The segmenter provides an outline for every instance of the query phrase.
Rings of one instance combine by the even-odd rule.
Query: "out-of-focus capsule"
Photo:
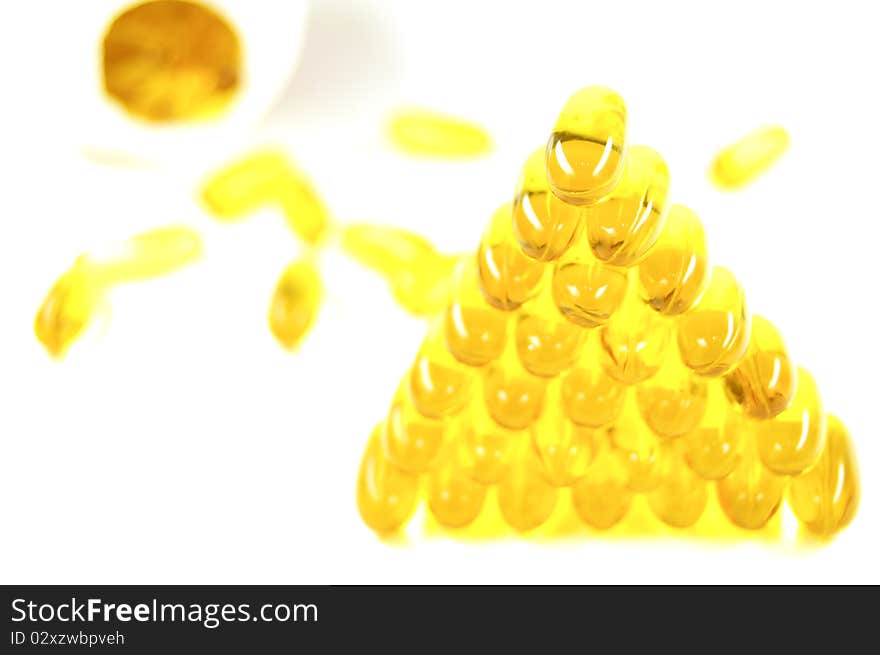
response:
[[[661,443],[642,420],[633,401],[626,404],[620,418],[614,425],[605,429],[615,454],[621,461],[627,473],[627,488],[634,492],[641,493],[650,492],[659,485],[664,464],[663,459],[669,453],[661,447]]]
[[[600,343],[600,361],[607,374],[625,384],[638,384],[652,377],[659,369],[666,356],[667,347],[671,338],[672,326],[666,318],[655,313],[643,304],[632,289],[618,311],[607,324],[599,329]]]
[[[788,148],[790,139],[786,130],[780,126],[767,126],[755,130],[718,153],[711,164],[709,172],[711,180],[721,189],[730,190],[744,187],[770,168]]]
[[[302,258],[289,265],[283,272],[276,286],[269,308],[268,321],[271,332],[282,346],[288,349],[296,348],[313,323],[320,303],[321,293],[321,285],[318,271],[313,261],[309,258]]]
[[[446,307],[450,301],[454,286],[454,271],[463,258],[455,255],[442,255],[424,260],[415,267],[392,277],[389,282],[392,293],[396,301],[407,311],[415,316],[432,317]]]
[[[345,252],[362,265],[379,273],[389,279],[405,271],[413,269],[426,259],[431,259],[438,256],[435,247],[423,236],[401,228],[365,223],[357,223],[344,226],[341,232],[340,245]]]
[[[814,378],[808,371],[799,367],[797,371],[797,388],[793,399],[788,408],[773,419],[762,421],[757,424],[757,442],[761,460],[767,468],[780,475],[798,475],[816,463],[825,445],[826,437],[826,419],[821,400]]]
[[[448,457],[430,474],[427,487],[427,500],[429,509],[436,520],[441,524],[450,528],[464,527],[474,521],[482,509],[486,494],[486,487],[475,481],[457,465],[454,457]]]
[[[622,179],[608,196],[585,210],[584,220],[588,241],[593,253],[600,260],[616,266],[631,266],[639,262],[657,241],[666,219],[669,182],[669,172],[664,161],[656,151],[643,146],[636,146],[628,150]]]
[[[598,363],[595,356],[596,348],[586,348],[578,363],[562,376],[560,388],[562,408],[568,418],[577,424],[588,427],[602,427],[613,423],[621,412],[627,393],[628,387],[608,375]],[[591,335],[589,339],[595,339],[599,335]]]
[[[641,294],[645,302],[655,310],[665,315],[677,315],[686,312],[700,299],[710,279],[705,233],[698,216],[690,209],[682,205],[672,205],[663,228],[657,241],[646,257],[639,265],[639,278]]]
[[[475,397],[469,407],[467,413],[462,415],[460,438],[457,442],[458,449],[456,454],[461,468],[473,479],[481,484],[487,485],[494,484],[505,476],[520,443],[529,437],[526,432],[509,430],[500,426],[491,418],[481,397]]]
[[[671,527],[686,528],[695,524],[702,514],[708,500],[707,483],[696,475],[684,462],[678,442],[664,444],[662,447],[668,451],[662,459],[663,465],[660,484],[647,497],[650,508],[659,519]]]
[[[580,227],[583,211],[580,207],[566,203],[552,194],[547,181],[545,159],[545,149],[541,148],[532,153],[524,165],[518,180],[513,205],[513,232],[521,248],[528,256],[541,261],[552,261],[561,256],[573,243]]]
[[[508,311],[516,309],[539,292],[545,268],[544,264],[531,259],[524,255],[512,234],[512,209],[509,202],[496,211],[481,239],[477,256],[479,281],[481,290],[487,302],[498,309]]]
[[[475,123],[456,117],[420,108],[404,108],[392,113],[387,125],[387,133],[391,143],[395,148],[409,155],[426,157],[465,158],[483,155],[492,150],[492,139],[485,129]]]
[[[417,355],[409,375],[409,390],[413,405],[421,415],[431,418],[441,418],[455,414],[465,407],[470,396],[474,375],[468,368],[459,362],[447,351],[442,336],[436,326],[432,326]]]
[[[498,505],[504,519],[513,528],[522,532],[529,531],[543,524],[553,512],[557,499],[557,489],[544,478],[541,471],[541,465],[527,440],[518,444],[518,450],[509,469],[498,485],[497,492]]]
[[[281,196],[281,191],[294,174],[287,159],[280,151],[261,150],[250,154],[227,165],[209,176],[202,188],[202,199],[210,211],[219,218],[228,219],[240,218],[267,205],[278,201]]]
[[[140,233],[105,251],[93,252],[88,255],[93,269],[103,285],[110,285],[153,278],[171,273],[192,263],[201,257],[203,250],[202,239],[196,231],[184,225],[169,225]]]
[[[569,321],[581,327],[590,328],[606,324],[624,301],[629,285],[629,279],[626,271],[603,263],[581,248],[575,247],[553,266],[552,297],[558,309]]]
[[[483,396],[489,413],[498,424],[511,430],[520,430],[528,427],[541,415],[547,383],[545,379],[534,376],[523,368],[518,359],[514,348],[508,347],[500,359],[490,365],[483,373]]]
[[[752,315],[752,329],[748,349],[745,357],[735,369],[725,376],[724,383],[728,397],[741,408],[750,418],[767,419],[776,416],[786,409],[794,397],[797,384],[797,371],[787,353],[782,337],[770,321],[758,315]]]
[[[460,263],[455,275],[454,290],[452,302],[445,310],[443,325],[446,345],[450,352],[461,362],[473,366],[482,366],[494,360],[500,356],[505,347],[509,314],[493,307],[485,302],[479,290],[475,263],[472,258]]]
[[[812,532],[824,536],[829,536],[845,528],[852,520],[858,508],[860,497],[860,480],[853,442],[845,426],[837,417],[829,414],[826,445],[819,460],[814,466],[791,480],[789,488],[789,504],[801,523]]]
[[[424,417],[415,410],[406,388],[406,380],[404,380],[395,394],[381,434],[382,444],[387,458],[400,469],[414,473],[420,473],[429,469],[437,460],[450,426],[447,420]]]
[[[562,200],[574,205],[591,205],[606,195],[615,187],[623,172],[626,143],[626,108],[623,99],[610,89],[598,86],[591,86],[579,90],[570,97],[561,111],[548,142],[546,150],[546,174],[553,193]]]
[[[625,465],[612,449],[607,441],[600,442],[600,449],[593,464],[587,469],[584,476],[572,486],[572,499],[575,509],[582,521],[596,529],[607,529],[618,523],[627,513],[631,504],[633,494],[628,487],[628,475]]]
[[[746,306],[744,292],[732,273],[726,268],[715,266],[712,270],[710,283],[701,299],[691,310],[678,318],[678,345],[681,356],[686,365],[700,375],[713,377],[722,375],[733,369],[745,355],[751,331],[751,318]]]
[[[658,373],[637,388],[636,396],[639,409],[644,420],[656,435],[666,438],[674,438],[689,433],[697,427],[705,412],[707,401],[707,383],[682,364],[676,349],[667,349],[666,358]]]
[[[698,476],[705,480],[719,480],[730,474],[739,463],[742,453],[742,437],[744,430],[741,423],[746,420],[727,403],[720,381],[709,381],[706,410],[698,426],[682,438],[682,446],[685,461]]]
[[[741,459],[734,470],[727,476],[717,482],[718,499],[725,514],[733,524],[742,528],[756,530],[764,527],[776,512],[782,500],[785,487],[785,478],[776,475],[762,465],[755,443],[754,420],[743,418],[742,427],[745,432],[739,436],[744,445]]]
[[[402,526],[409,518],[416,504],[418,492],[418,477],[400,470],[386,459],[381,443],[380,435],[383,429],[380,423],[374,430],[370,438],[361,462],[357,486],[357,503],[360,515],[368,527],[379,533],[390,533]]]
[[[70,346],[83,332],[92,318],[104,292],[94,270],[86,257],[80,257],[69,270],[59,277],[48,293],[38,311],[34,323],[34,331],[37,338],[43,345],[51,356],[62,359]]]
[[[310,179],[301,170],[293,170],[291,175],[281,188],[279,200],[287,225],[298,238],[309,244],[315,244],[321,241],[328,231],[331,223],[331,214],[323,199]]]
[[[532,374],[543,377],[552,377],[571,366],[579,357],[586,334],[584,330],[563,318],[556,309],[551,294],[545,291],[541,295],[524,306],[515,320],[515,342],[520,361],[525,369]]]
[[[602,436],[596,429],[580,426],[574,423],[566,416],[549,406],[531,428],[531,439],[533,447],[542,465],[542,470],[549,483],[559,487],[570,486],[584,475],[594,460]]]

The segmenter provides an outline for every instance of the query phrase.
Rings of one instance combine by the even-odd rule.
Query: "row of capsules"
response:
[[[814,379],[791,362],[778,331],[767,319],[748,313],[742,288],[728,269],[709,265],[703,229],[695,212],[681,205],[668,206],[669,173],[663,159],[648,147],[626,145],[626,110],[622,98],[604,87],[588,87],[573,94],[563,109],[547,145],[531,155],[520,172],[513,202],[499,207],[482,237],[476,257],[459,264],[452,303],[433,322],[413,364],[400,383],[386,419],[375,428],[362,459],[357,488],[358,509],[367,526],[384,534],[404,526],[422,497],[439,525],[455,529],[475,522],[492,492],[503,520],[517,531],[533,530],[547,521],[566,489],[581,521],[597,529],[609,528],[624,519],[636,494],[644,494],[654,515],[670,527],[692,527],[702,515],[714,485],[721,508],[731,523],[745,529],[761,529],[776,514],[786,493],[795,515],[810,531],[828,536],[850,523],[859,501],[859,480],[852,443],[841,421],[824,413]]]

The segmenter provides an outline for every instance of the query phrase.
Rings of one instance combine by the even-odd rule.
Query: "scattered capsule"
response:
[[[620,382],[631,385],[643,382],[651,377],[658,371],[666,356],[667,346],[671,338],[672,327],[668,320],[649,309],[631,292],[627,296],[619,310],[608,323],[599,329],[601,349],[599,357],[602,365],[609,375]]]
[[[788,408],[773,419],[759,422],[757,429],[757,442],[761,460],[768,469],[780,475],[798,475],[817,462],[825,445],[826,435],[826,419],[818,389],[814,379],[808,371],[799,367],[797,371],[797,388],[793,399]]]
[[[589,328],[604,325],[620,307],[624,300],[629,284],[627,274],[622,270],[603,263],[585,252],[576,256],[568,254],[554,266],[552,282],[552,295],[559,312],[578,327]]]
[[[429,157],[460,158],[474,157],[484,155],[491,151],[493,146],[491,137],[483,127],[463,119],[419,108],[406,108],[396,111],[390,118],[387,125],[387,133],[392,145],[400,151],[409,155]]]
[[[628,387],[608,375],[598,363],[592,349],[586,349],[579,362],[562,376],[560,388],[562,409],[568,418],[576,424],[588,427],[602,427],[613,423],[620,414],[625,401]]]
[[[422,345],[410,371],[409,380],[409,390],[413,405],[421,415],[431,418],[441,418],[455,414],[465,407],[470,396],[473,374],[447,351],[442,338],[436,329],[432,328]]]
[[[705,293],[693,309],[678,318],[678,345],[681,356],[686,365],[700,375],[713,377],[722,375],[733,369],[745,355],[751,331],[751,318],[746,306],[743,290],[731,272],[725,268],[716,265],[712,270],[711,279]]]
[[[580,354],[586,331],[561,317],[556,309],[551,294],[545,292],[522,308],[516,319],[515,330],[515,339],[517,352],[522,365],[531,374],[542,377],[552,377],[572,366]]]
[[[482,237],[477,256],[480,287],[487,302],[498,309],[508,311],[516,309],[526,301],[538,294],[544,273],[545,264],[531,259],[524,255],[512,234],[511,207],[509,203],[500,207],[495,213]]]
[[[710,167],[710,177],[716,186],[725,190],[734,190],[745,186],[761,175],[775,163],[789,147],[790,138],[786,130],[780,126],[767,126],[755,130],[717,154]]]
[[[279,190],[279,200],[287,225],[295,235],[307,244],[318,244],[327,233],[331,224],[331,214],[323,199],[313,184],[301,170],[292,170],[291,174]]]
[[[828,415],[827,439],[822,454],[814,466],[791,480],[789,488],[789,504],[801,523],[816,535],[829,536],[845,528],[854,518],[860,499],[860,479],[853,442],[845,426],[836,416]]]
[[[37,338],[43,345],[51,356],[61,359],[71,345],[85,330],[92,318],[104,292],[87,257],[80,257],[69,270],[59,277],[48,293],[38,311],[34,323],[34,331]]]
[[[628,487],[628,473],[623,462],[606,441],[600,443],[600,449],[593,464],[586,471],[584,476],[572,486],[572,499],[575,510],[583,522],[597,529],[609,529],[623,519],[631,505],[633,494]]]
[[[314,322],[321,299],[321,285],[318,271],[313,261],[309,258],[302,258],[295,261],[284,270],[276,286],[269,308],[268,321],[271,332],[282,346],[289,350],[295,349]]]
[[[661,447],[661,443],[639,416],[637,408],[628,402],[619,419],[614,425],[604,429],[614,449],[614,453],[622,462],[627,473],[627,486],[632,492],[643,493],[650,492],[659,485],[664,464],[663,459],[669,453]]]
[[[515,529],[522,532],[529,531],[543,524],[553,512],[557,501],[557,488],[550,484],[542,475],[540,463],[527,441],[517,445],[519,450],[505,476],[498,484],[497,495],[499,509],[506,522]]]
[[[785,487],[785,478],[776,475],[762,465],[755,444],[753,420],[743,418],[743,433],[739,436],[744,445],[742,455],[735,469],[727,476],[717,482],[718,499],[724,512],[731,522],[742,528],[756,530],[764,527],[777,511],[782,500]]]
[[[649,505],[655,516],[668,525],[675,528],[686,528],[695,524],[703,513],[708,499],[707,483],[696,475],[685,463],[680,453],[677,442],[664,444],[663,448],[669,451],[662,459],[663,467],[660,484],[647,497]]]
[[[602,436],[597,429],[580,426],[574,423],[563,414],[555,411],[545,411],[531,428],[531,437],[532,445],[542,465],[543,474],[550,483],[558,487],[570,486],[583,476],[593,462]]]
[[[525,432],[509,430],[500,426],[490,416],[482,398],[475,398],[462,422],[461,437],[457,454],[460,466],[475,481],[485,485],[495,484],[504,477],[517,451],[517,444],[527,437]]]
[[[532,153],[524,165],[517,182],[513,206],[513,232],[523,252],[533,259],[544,261],[551,261],[557,259],[572,245],[580,228],[583,211],[580,207],[566,203],[551,193],[546,174],[545,149],[541,148]]]
[[[787,353],[782,337],[770,321],[758,315],[753,315],[751,335],[746,356],[734,370],[724,377],[725,389],[730,400],[739,405],[746,414],[753,418],[768,419],[778,415],[788,407],[794,397],[797,384],[797,371]]]
[[[454,292],[452,302],[446,309],[444,315],[444,335],[447,348],[459,362],[473,366],[482,366],[498,358],[504,350],[507,338],[508,314],[486,303],[479,289],[475,261],[471,259],[462,262],[455,274]]]
[[[381,433],[383,429],[381,424],[374,429],[367,446],[361,462],[357,486],[357,503],[359,512],[366,525],[378,533],[391,533],[401,527],[409,518],[416,504],[418,491],[418,477],[400,470],[386,459],[381,443]]]
[[[705,480],[719,480],[730,474],[738,466],[742,453],[742,436],[745,431],[741,423],[747,419],[732,408],[726,401],[719,381],[709,381],[706,409],[698,426],[682,438],[682,447],[685,461],[698,476]]]
[[[424,261],[415,268],[402,273],[391,279],[390,284],[392,293],[396,301],[407,311],[415,316],[432,317],[447,306],[452,296],[454,271],[463,258],[453,255],[443,255]]]
[[[483,373],[483,396],[489,413],[496,422],[503,427],[514,430],[520,430],[529,427],[541,414],[547,384],[546,380],[532,375],[525,370],[519,362],[514,351],[508,350],[501,359],[491,364]]]
[[[663,438],[676,438],[693,431],[702,419],[707,403],[707,382],[695,374],[682,364],[675,349],[668,349],[665,360],[658,373],[638,387],[636,394],[637,403],[643,419],[655,434]]]
[[[672,205],[668,212],[667,219],[656,243],[639,266],[639,279],[642,296],[645,302],[655,310],[665,315],[677,315],[688,311],[701,297],[709,281],[709,268],[705,234],[698,216],[690,209],[682,205]]]
[[[262,150],[250,154],[231,163],[209,176],[202,188],[201,196],[208,209],[219,218],[228,219],[237,219],[275,202],[280,198],[282,189],[291,178],[293,174],[288,160],[281,152]]]
[[[429,418],[423,416],[416,411],[408,394],[404,380],[394,397],[381,434],[382,444],[386,458],[400,469],[414,473],[421,473],[428,470],[437,460],[449,428],[449,423],[441,419]]]
[[[192,263],[201,257],[203,252],[202,240],[198,233],[191,228],[181,225],[169,225],[140,233],[104,252],[93,252],[88,255],[95,273],[104,285],[110,285],[153,278],[174,272]]]
[[[611,193],[594,205],[586,209],[584,219],[588,241],[593,253],[600,261],[619,266],[631,266],[641,261],[658,239],[666,219],[669,184],[669,171],[662,157],[652,149],[642,146],[635,146],[628,150],[622,178]]]
[[[591,205],[606,195],[615,187],[623,172],[624,165],[627,112],[624,101],[619,95],[609,89],[598,86],[590,86],[579,90],[568,99],[558,118],[546,147],[546,174],[553,193],[562,200],[575,205]]]
[[[467,473],[457,466],[454,458],[450,458],[430,473],[427,488],[427,498],[428,506],[433,516],[440,524],[450,528],[463,527],[473,522],[481,512],[486,496],[486,487],[473,480]]]

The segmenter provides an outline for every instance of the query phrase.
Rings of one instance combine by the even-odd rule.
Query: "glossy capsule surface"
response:
[[[380,439],[380,434],[383,428],[380,424],[374,429],[362,458],[358,478],[356,496],[359,513],[367,526],[379,533],[390,533],[396,531],[408,520],[414,509],[417,502],[419,485],[417,476],[402,471],[394,466],[385,456]]]
[[[203,255],[203,244],[199,233],[185,225],[169,225],[139,233],[105,251],[91,253],[87,256],[91,261],[91,265],[102,284],[108,285],[150,279],[171,273],[197,261]]]
[[[201,197],[208,209],[216,216],[223,219],[233,219],[240,218],[278,200],[285,185],[294,173],[284,153],[272,150],[259,150],[233,161],[210,175],[202,186]]]
[[[441,255],[434,258],[426,259],[413,268],[396,275],[388,281],[393,295],[398,304],[411,314],[422,317],[432,317],[448,305],[454,288],[454,271],[462,260],[462,256],[450,255]]]
[[[482,398],[478,397],[473,400],[462,420],[459,433],[460,437],[456,454],[460,467],[473,479],[483,485],[495,484],[504,477],[513,460],[519,444],[528,437],[527,432],[510,430],[498,425],[490,416]]]
[[[341,231],[340,244],[344,252],[362,265],[388,278],[392,277],[416,267],[421,261],[439,256],[437,251],[431,242],[420,234],[398,227],[366,223],[352,223],[344,226]]]
[[[542,473],[540,463],[527,440],[517,445],[519,449],[510,467],[497,487],[497,498],[500,511],[506,523],[517,531],[524,532],[537,528],[549,518],[556,506],[558,493],[556,488],[547,481]]]
[[[697,376],[680,362],[677,352],[673,349],[668,349],[664,363],[657,373],[638,387],[636,393],[637,402],[642,418],[655,434],[662,438],[670,439],[682,436],[694,430],[701,420],[706,409],[708,392],[706,381]]]
[[[719,502],[725,514],[734,525],[745,529],[756,530],[764,527],[777,511],[782,500],[785,488],[785,479],[771,472],[762,464],[755,445],[754,420],[744,419],[741,425],[742,432],[740,436],[744,445],[742,456],[731,473],[716,483]]]
[[[514,349],[509,348],[502,358],[488,366],[483,372],[483,395],[489,414],[500,426],[514,430],[521,430],[530,426],[540,415],[543,407],[547,384],[545,379],[530,374],[519,362]]]
[[[570,486],[583,477],[595,458],[603,435],[596,429],[580,426],[574,423],[563,414],[547,409],[531,428],[531,442],[541,464],[544,476],[552,485],[560,487]]]
[[[684,363],[699,375],[714,377],[722,375],[733,369],[746,354],[751,330],[751,317],[747,309],[743,290],[731,272],[725,268],[716,265],[712,270],[710,282],[703,296],[693,309],[678,318],[677,338],[679,350]]]
[[[643,493],[650,492],[661,483],[664,459],[668,453],[659,440],[642,420],[634,403],[627,403],[618,421],[610,427],[604,429],[607,434],[615,454],[623,465],[627,475],[627,486],[632,492]]]
[[[513,204],[513,229],[514,235],[525,254],[534,259],[542,261],[551,261],[560,257],[574,242],[580,228],[583,211],[580,207],[566,203],[551,193],[546,174],[545,150],[541,148],[532,153],[524,165],[517,182]]]
[[[515,320],[515,343],[520,362],[529,373],[541,377],[553,377],[573,365],[579,357],[586,334],[584,330],[563,318],[557,311],[550,292],[544,292],[539,297],[522,308]]]
[[[599,449],[595,460],[582,477],[572,486],[572,499],[573,505],[580,519],[589,526],[599,529],[611,528],[625,517],[631,505],[633,494],[628,485],[628,473],[624,463],[613,451],[607,440],[600,440]]]
[[[454,291],[451,302],[444,312],[443,327],[446,346],[452,355],[462,363],[472,366],[482,366],[498,358],[505,349],[510,315],[486,303],[479,289],[475,261],[469,258],[461,263],[455,275]]]
[[[675,528],[688,528],[698,521],[706,506],[708,498],[707,483],[695,474],[684,462],[678,444],[672,442],[661,446],[668,451],[662,458],[663,463],[660,484],[648,494],[648,503],[655,516],[668,525]]]
[[[664,161],[656,151],[643,146],[636,146],[628,149],[622,178],[609,195],[585,210],[584,220],[588,241],[593,254],[600,260],[616,266],[631,266],[639,262],[659,238],[668,211],[669,171]]]
[[[521,250],[512,233],[512,206],[508,203],[500,207],[495,213],[481,239],[477,255],[478,274],[481,290],[487,302],[495,308],[505,311],[515,310],[538,293],[545,270],[545,265],[526,256]]]
[[[457,464],[454,458],[450,457],[433,470],[429,477],[427,487],[427,499],[428,507],[434,517],[440,524],[450,528],[459,528],[471,524],[481,512],[486,496],[486,487],[472,479]]]
[[[724,377],[725,389],[731,401],[738,405],[750,418],[767,419],[778,415],[788,407],[794,397],[797,384],[797,370],[789,357],[781,335],[772,323],[761,316],[753,315],[751,335],[746,355],[736,368]]]
[[[652,308],[662,314],[677,315],[684,313],[694,306],[704,292],[710,278],[706,241],[703,227],[696,213],[682,205],[671,205],[658,239],[639,266],[638,274],[642,298]]]
[[[567,417],[574,423],[588,427],[602,427],[613,423],[621,413],[627,394],[627,386],[608,375],[596,360],[596,349],[587,348],[584,352],[577,364],[561,376],[560,393],[561,408]]]
[[[624,270],[610,266],[598,260],[587,252],[575,254],[571,252],[554,265],[553,269],[552,294],[555,305],[561,314],[572,323],[583,328],[590,328],[602,325],[608,322],[624,301],[629,285],[629,278]]]
[[[409,393],[414,407],[423,416],[437,419],[456,414],[466,406],[470,397],[474,375],[467,367],[456,360],[447,350],[440,334],[433,327],[422,345],[411,368],[409,376]]]
[[[738,465],[742,454],[744,429],[742,424],[746,419],[727,402],[719,381],[711,380],[708,385],[707,406],[701,420],[696,428],[682,437],[682,448],[684,460],[697,475],[705,480],[719,480],[730,474]]]
[[[599,329],[600,350],[599,357],[600,362],[607,374],[620,382],[630,385],[641,383],[650,378],[659,370],[665,358],[672,336],[672,326],[667,319],[655,313],[642,303],[634,293],[629,293],[619,310],[608,323]]]
[[[293,262],[284,270],[277,283],[269,306],[268,321],[271,332],[279,343],[286,349],[295,349],[314,322],[321,301],[321,284],[319,274],[314,262],[306,257]]]
[[[324,200],[313,183],[302,171],[291,167],[291,171],[286,181],[280,186],[278,199],[287,225],[296,236],[307,244],[318,244],[327,233],[331,224],[331,213]]]
[[[422,416],[413,406],[404,381],[394,396],[380,436],[385,455],[397,468],[414,473],[421,473],[428,470],[437,460],[450,427],[449,421]]]
[[[787,409],[774,418],[757,423],[757,443],[761,460],[768,469],[780,475],[797,475],[817,462],[825,445],[826,435],[826,417],[816,382],[809,372],[799,367],[797,371],[797,389],[793,399]]]
[[[556,122],[546,147],[546,168],[548,181],[553,192],[560,199],[574,205],[591,205],[606,195],[612,190],[622,175],[626,144],[626,130],[627,114],[624,100],[610,89],[599,86],[591,86],[580,89],[572,95],[565,104]]]
[[[34,323],[34,331],[37,338],[51,356],[57,358],[62,358],[73,343],[79,338],[91,321],[104,292],[88,259],[81,256],[68,271],[60,276],[50,289],[38,310]]]
[[[721,189],[732,190],[746,186],[766,171],[783,155],[788,148],[790,140],[788,133],[783,127],[777,125],[759,128],[746,135],[736,142],[720,151],[713,160],[709,171],[711,180]]]
[[[396,149],[406,154],[424,157],[465,158],[483,155],[491,151],[493,145],[491,137],[485,129],[476,123],[457,117],[421,108],[400,108],[390,116],[387,126],[387,133],[391,143]]]
[[[821,536],[829,536],[843,529],[853,520],[860,501],[860,477],[853,442],[845,426],[836,416],[828,415],[827,439],[822,454],[814,466],[791,480],[789,487],[789,504],[801,523],[810,531]]]

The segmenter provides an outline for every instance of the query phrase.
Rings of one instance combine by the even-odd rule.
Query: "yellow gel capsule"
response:
[[[432,259],[438,256],[435,247],[423,236],[401,228],[365,223],[357,223],[344,226],[341,232],[340,244],[344,252],[361,264],[389,279],[404,272],[415,268],[426,259]]]
[[[501,358],[487,367],[483,373],[483,398],[490,415],[500,426],[514,430],[521,430],[530,426],[538,417],[542,411],[547,383],[545,379],[534,376],[526,371],[518,361],[515,351],[509,348]]]
[[[703,513],[708,499],[707,483],[696,475],[685,463],[675,442],[662,446],[669,451],[663,459],[663,466],[660,485],[647,495],[649,505],[655,516],[668,525],[675,528],[686,528],[695,524]]]
[[[421,415],[431,418],[441,418],[455,414],[465,407],[470,397],[473,378],[473,374],[449,354],[437,329],[433,327],[421,346],[409,375],[409,392],[413,405]]]
[[[428,506],[433,516],[440,524],[449,528],[459,528],[470,524],[476,519],[482,509],[486,495],[486,487],[475,481],[457,466],[454,458],[450,458],[432,472],[429,477],[427,493]]]
[[[415,316],[432,317],[447,307],[452,295],[454,271],[463,258],[453,255],[442,255],[424,260],[415,267],[393,276],[389,281],[391,290],[395,300],[407,311]]]
[[[72,344],[85,330],[96,310],[104,291],[88,259],[81,256],[68,271],[61,275],[51,288],[38,310],[34,323],[34,331],[37,338],[52,357],[62,358]]]
[[[595,256],[602,261],[616,266],[631,266],[639,262],[657,241],[666,219],[669,184],[669,171],[662,157],[652,149],[642,146],[635,146],[628,150],[622,178],[611,193],[593,206],[586,209],[584,219],[588,241]]]
[[[759,422],[757,426],[757,442],[761,460],[768,469],[780,475],[798,475],[816,463],[825,445],[826,435],[826,419],[818,389],[814,379],[808,371],[799,367],[797,371],[797,387],[795,395],[789,407],[773,419]]]
[[[499,508],[505,521],[516,530],[524,532],[534,529],[544,523],[553,512],[557,501],[557,489],[546,480],[542,474],[540,463],[527,440],[518,445],[518,450],[509,469],[498,485],[497,494]]]
[[[740,435],[744,445],[742,457],[734,470],[727,476],[717,482],[718,499],[725,514],[734,525],[747,529],[756,530],[764,527],[777,511],[782,500],[785,487],[785,478],[776,475],[762,465],[756,449],[753,420],[744,419],[743,424],[744,433]]]
[[[522,308],[516,319],[515,332],[516,349],[521,363],[529,373],[542,377],[552,377],[573,365],[580,355],[582,345],[586,334],[584,330],[561,317],[554,304],[551,293],[545,292]]]
[[[627,488],[634,492],[645,493],[652,491],[659,485],[664,464],[663,459],[668,453],[661,447],[661,443],[642,420],[636,407],[627,403],[618,421],[612,426],[604,428],[617,456],[623,464],[627,474]]]
[[[551,194],[546,174],[545,149],[541,148],[532,153],[524,165],[517,182],[513,205],[513,232],[522,250],[531,258],[542,261],[551,261],[560,257],[573,243],[580,227],[583,212],[580,207],[568,204]]]
[[[279,196],[278,200],[283,211],[285,220],[288,226],[297,237],[308,244],[318,244],[327,233],[331,223],[330,212],[324,201],[313,184],[302,171],[292,170],[290,175],[279,190]]]
[[[202,256],[203,246],[201,238],[197,232],[190,228],[182,225],[170,225],[137,234],[106,252],[90,253],[89,257],[95,272],[105,285],[148,279],[171,273],[190,264]]]
[[[667,219],[656,243],[639,266],[639,276],[640,288],[644,301],[655,310],[666,315],[679,315],[691,309],[704,292],[710,278],[705,234],[698,216],[690,209],[682,205],[672,205],[667,215]]]
[[[735,143],[725,148],[716,155],[710,167],[710,177],[717,187],[726,190],[732,190],[744,187],[762,174],[774,164],[788,148],[790,139],[786,130],[780,126],[766,126],[753,131]]]
[[[819,460],[814,466],[791,480],[789,487],[789,504],[801,523],[814,534],[829,536],[845,528],[855,516],[860,500],[860,478],[853,442],[845,426],[836,416],[829,415],[826,445]]]
[[[561,379],[561,405],[566,416],[575,423],[587,427],[601,427],[613,423],[620,414],[627,394],[628,387],[608,375],[595,359],[595,349],[585,349],[583,354],[577,365],[564,374]]]
[[[482,366],[498,358],[504,350],[507,337],[508,314],[497,309],[486,303],[479,289],[475,263],[472,258],[462,262],[455,274],[454,292],[452,302],[445,310],[443,323],[446,346],[453,356],[461,362],[473,366]]]
[[[206,206],[217,217],[225,219],[238,219],[276,201],[281,197],[282,190],[294,174],[287,159],[281,152],[266,150],[257,151],[231,163],[210,175],[203,185],[201,195]]]
[[[390,118],[387,125],[387,133],[391,143],[401,152],[411,155],[428,157],[461,158],[481,156],[491,151],[493,146],[491,137],[483,127],[463,119],[419,108],[407,108],[396,111]]]
[[[460,466],[471,478],[483,485],[495,484],[504,477],[517,450],[517,444],[527,437],[525,432],[509,430],[500,426],[490,416],[481,397],[475,398],[468,411],[463,417],[457,455]]]
[[[597,529],[608,529],[622,520],[629,510],[633,495],[628,486],[628,474],[623,462],[612,450],[606,440],[601,446],[594,462],[586,471],[584,476],[572,486],[572,499],[575,510],[583,522]]]
[[[401,527],[410,517],[415,507],[418,495],[418,476],[397,469],[385,456],[381,443],[380,435],[383,429],[381,423],[374,430],[370,438],[361,462],[358,479],[356,496],[359,513],[367,526],[379,533],[391,533]]]
[[[271,332],[282,346],[288,349],[296,348],[313,323],[320,303],[321,295],[321,285],[318,270],[310,258],[303,258],[292,263],[285,269],[280,277],[271,300],[268,316],[268,321]]]
[[[682,445],[685,461],[698,476],[705,480],[719,480],[730,474],[737,466],[741,458],[743,445],[742,440],[743,429],[742,422],[746,420],[728,404],[718,381],[709,381],[707,407],[702,419],[697,427],[682,438]]]
[[[570,97],[561,111],[548,142],[546,150],[546,174],[553,193],[563,201],[577,205],[589,205],[596,202],[611,191],[623,173],[627,117],[625,104],[622,98],[610,89],[598,86],[590,86],[579,90]]]
[[[529,258],[523,253],[513,237],[511,221],[512,209],[509,203],[500,207],[495,213],[481,239],[477,256],[480,287],[487,302],[498,309],[508,311],[516,309],[539,292],[545,265]]]
[[[797,371],[787,353],[782,337],[770,321],[758,315],[752,315],[752,329],[748,349],[745,357],[736,368],[724,378],[725,389],[730,400],[739,405],[748,416],[759,419],[768,419],[778,415],[788,407],[794,397],[797,384]]]
[[[599,357],[603,367],[610,376],[622,383],[631,385],[643,382],[651,377],[658,371],[666,356],[667,347],[670,341],[672,327],[668,320],[652,311],[638,299],[632,289],[619,310],[608,323],[599,329],[601,349]]]
[[[696,428],[703,416],[706,409],[708,392],[706,381],[697,376],[680,362],[677,351],[668,348],[665,360],[658,373],[639,386],[636,393],[637,403],[643,419],[655,434],[663,438],[675,438],[687,434]]]
[[[435,463],[441,451],[450,423],[441,419],[427,418],[418,413],[413,406],[406,389],[406,380],[403,380],[394,397],[381,434],[382,444],[386,457],[397,467],[408,472],[419,473],[426,471]]]
[[[544,476],[553,485],[559,487],[570,486],[583,476],[593,462],[602,436],[596,429],[579,426],[557,411],[548,409],[531,428],[531,437],[532,445],[541,463]]]
[[[722,375],[733,369],[745,357],[751,330],[751,318],[746,306],[744,292],[732,273],[726,268],[715,266],[712,270],[710,282],[703,296],[693,309],[678,318],[678,346],[683,362],[699,375],[714,377]]]
[[[580,253],[575,256],[571,252],[554,265],[552,284],[552,295],[559,312],[575,325],[585,328],[590,328],[606,324],[623,303],[629,284],[629,280],[624,270],[609,266],[597,260],[588,253]]]

